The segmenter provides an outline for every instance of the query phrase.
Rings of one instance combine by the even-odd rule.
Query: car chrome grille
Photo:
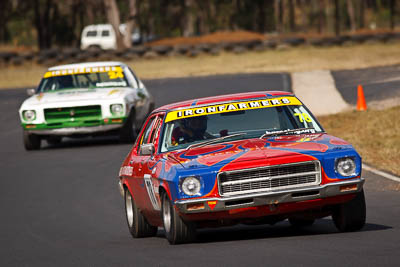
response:
[[[101,119],[101,105],[92,105],[90,106],[68,107],[59,108],[55,108],[45,109],[44,113],[47,123],[60,123],[68,121],[83,120],[97,120]]]
[[[319,161],[308,161],[310,162],[305,162],[271,166],[227,172],[222,172],[218,174],[219,192],[221,196],[229,196],[243,194],[262,192],[286,190],[288,189],[316,185],[320,183],[321,178]]]

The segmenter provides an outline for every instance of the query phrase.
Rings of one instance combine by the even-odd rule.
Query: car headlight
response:
[[[342,176],[346,176],[344,177],[350,176],[354,176],[356,173],[356,164],[354,158],[350,157],[343,157],[345,158],[340,158],[336,160],[335,168],[337,173],[338,173]]]
[[[181,184],[181,189],[185,194],[189,196],[193,196],[199,194],[201,188],[201,184],[198,178],[191,176],[189,177],[184,178]]]
[[[23,111],[23,116],[24,120],[28,121],[32,121],[36,118],[36,114],[34,110],[25,110],[27,111]]]
[[[120,115],[123,114],[124,110],[123,109],[123,105],[121,104],[112,104],[110,108],[112,114],[116,115]]]

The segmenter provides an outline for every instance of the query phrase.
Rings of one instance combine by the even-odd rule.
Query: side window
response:
[[[159,115],[156,120],[154,124],[153,130],[151,134],[150,141],[152,143],[156,145],[156,144],[160,130],[160,128],[162,124],[163,119],[163,115]]]
[[[93,30],[89,31],[88,31],[86,35],[88,37],[96,37],[97,33],[97,31]]]
[[[132,87],[137,88],[139,88],[139,82],[133,71],[128,67],[126,67],[125,72],[129,80],[132,84]]]
[[[140,146],[144,144],[152,143],[157,147],[158,142],[158,138],[164,115],[163,114],[161,115],[153,116],[147,123],[142,135],[140,141],[138,148],[138,152],[139,152]]]
[[[103,30],[101,34],[102,37],[106,37],[110,36],[110,31],[108,30]]]
[[[137,148],[139,150],[137,151],[139,154],[140,147],[141,145],[149,143],[149,137],[151,133],[151,131],[153,127],[154,122],[157,117],[155,116],[153,116],[153,117],[149,119],[143,132],[141,137],[140,138],[139,144]]]

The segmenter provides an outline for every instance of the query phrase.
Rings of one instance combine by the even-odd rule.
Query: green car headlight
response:
[[[23,117],[25,121],[32,121],[36,118],[36,114],[34,110],[25,110],[27,111],[23,111]]]
[[[113,104],[110,106],[110,110],[113,115],[122,115],[124,112],[123,105],[121,104]]]

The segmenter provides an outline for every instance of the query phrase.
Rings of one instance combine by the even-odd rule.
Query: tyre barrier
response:
[[[197,45],[197,49],[198,49],[202,52],[206,53],[210,53],[213,48],[215,45],[207,43],[202,43],[204,44],[199,44]]]
[[[172,51],[173,49],[173,47],[168,45],[161,45],[157,46],[153,46],[152,45],[151,50],[159,55],[165,55]]]
[[[14,52],[0,52],[0,61],[4,62],[5,63],[9,62],[11,59],[12,58],[18,56],[18,54]]]
[[[24,58],[21,56],[15,56],[10,59],[11,64],[15,66],[19,66],[23,64],[24,62]]]
[[[389,38],[389,39],[394,40],[400,40],[400,33],[398,32],[394,33],[390,33],[388,34]]]
[[[66,57],[70,58],[74,58],[79,54],[81,50],[77,48],[67,48],[63,50],[63,51],[66,56]]]
[[[209,52],[209,54],[214,55],[212,56],[216,56],[220,54],[221,48],[217,46],[215,46],[211,48]]]
[[[191,49],[188,53],[187,56],[192,57],[197,57],[201,52],[201,50],[196,48]]]
[[[28,61],[32,61],[34,59],[35,55],[35,53],[31,52],[27,52],[29,53],[21,53],[20,55],[24,60]]]
[[[280,42],[286,45],[293,46],[297,46],[301,45],[305,43],[305,38],[297,37],[288,37],[290,38],[285,38]]]
[[[380,33],[373,36],[373,38],[379,42],[385,42],[385,43],[391,39],[390,33]]]
[[[233,50],[233,48],[238,44],[235,42],[222,42],[218,44],[218,45],[222,51],[223,50],[224,50],[229,52]]]
[[[370,39],[374,36],[373,35],[365,34],[357,34],[349,36],[349,40],[350,40],[356,43],[363,43],[367,41],[368,40],[372,40]]]
[[[308,41],[307,43],[313,46],[318,46],[316,47],[323,46],[328,46],[341,45],[348,41],[348,37],[346,36],[340,36],[336,37],[331,37],[315,38],[311,38],[306,41]]]
[[[39,52],[39,56],[41,56],[43,58],[48,58],[53,59],[51,58],[56,58],[58,54],[58,51],[55,49],[46,49],[48,50],[43,50]]]
[[[241,54],[247,51],[247,47],[242,45],[235,45],[232,50],[233,53],[237,54]]]
[[[107,50],[103,50],[105,51],[101,51],[97,58],[97,60],[102,61],[109,61],[115,59],[115,55],[114,55],[113,51]]]
[[[3,65],[11,64],[17,66],[24,64],[26,62],[34,62],[45,65],[73,63],[96,60],[100,61],[117,60],[130,60],[140,58],[149,59],[166,56],[177,56],[181,55],[191,57],[196,57],[201,54],[218,55],[223,51],[237,54],[241,54],[250,51],[263,51],[269,49],[275,49],[281,47],[295,47],[305,44],[318,47],[329,46],[348,45],[369,42],[387,42],[400,40],[400,32],[380,32],[373,34],[367,33],[363,33],[348,35],[325,37],[312,37],[308,38],[298,37],[274,38],[263,40],[254,40],[230,42],[210,43],[204,43],[193,45],[185,44],[173,45],[157,45],[153,46],[137,45],[125,50],[103,50],[94,47],[88,50],[80,50],[79,48],[53,49],[49,49],[43,50],[37,53],[33,52],[24,52],[20,53],[4,51],[0,52],[0,63]]]
[[[174,47],[174,52],[179,55],[185,55],[193,48],[189,45],[178,45]]]
[[[158,57],[158,54],[155,52],[151,50],[149,50],[145,52],[142,57],[146,59],[153,59]]]
[[[241,42],[241,45],[247,49],[251,50],[256,48],[254,47],[260,46],[262,44],[262,40],[251,40],[249,41]]]
[[[262,45],[267,48],[273,49],[277,47],[278,43],[278,41],[273,39],[269,39],[271,40],[267,40],[263,41]]]

